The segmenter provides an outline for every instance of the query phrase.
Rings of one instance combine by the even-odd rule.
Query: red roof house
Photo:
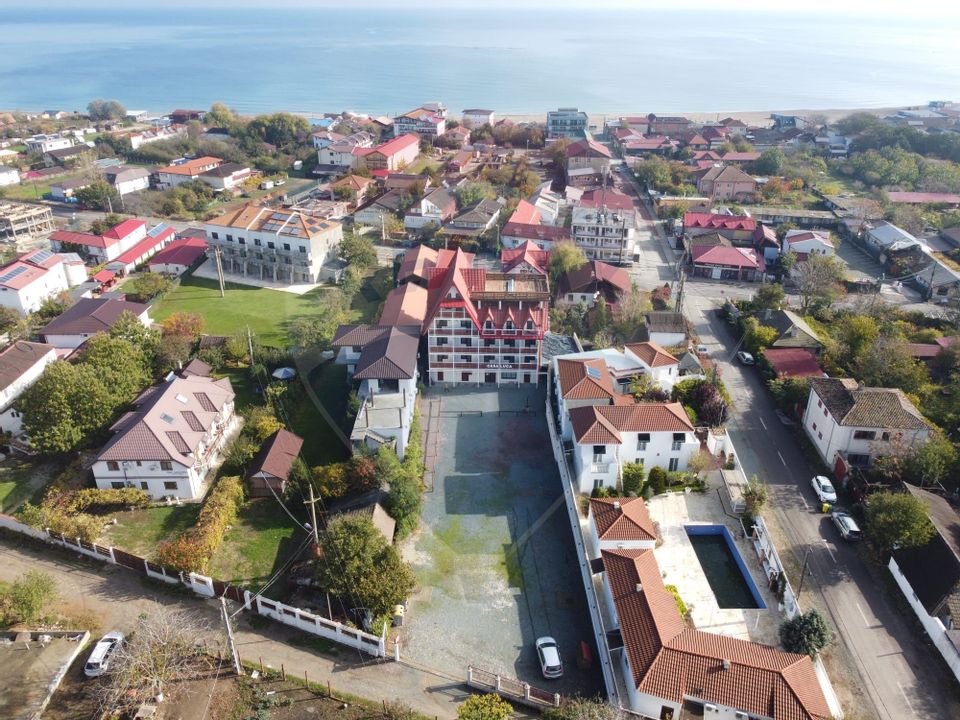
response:
[[[776,376],[780,378],[826,377],[826,373],[819,366],[816,355],[809,350],[801,348],[768,348],[763,351],[763,358],[769,363]]]

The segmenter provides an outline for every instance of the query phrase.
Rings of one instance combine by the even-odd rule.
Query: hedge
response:
[[[86,488],[71,494],[65,502],[64,509],[71,513],[80,512],[92,507],[98,509],[107,510],[133,506],[139,508],[147,507],[150,502],[150,496],[146,491],[128,486],[127,488],[113,489]]]
[[[178,537],[163,543],[157,549],[157,559],[161,564],[170,568],[186,572],[206,572],[211,558],[221,542],[229,525],[235,521],[239,507],[243,501],[244,496],[243,485],[240,476],[224,476],[219,479],[209,494],[200,512],[196,525]]]

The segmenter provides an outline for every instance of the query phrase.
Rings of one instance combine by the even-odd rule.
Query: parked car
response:
[[[111,656],[124,640],[124,635],[118,631],[114,631],[105,635],[97,642],[84,667],[84,674],[88,677],[96,677],[101,675],[108,670]]]
[[[706,345],[701,343],[697,345],[695,349],[697,354],[702,355],[707,355],[709,351]]]
[[[830,515],[833,522],[843,539],[849,541],[859,541],[862,537],[861,530],[855,521],[848,513],[840,511],[833,511]]]
[[[755,363],[754,357],[750,353],[743,351],[738,351],[736,354],[736,358],[744,365],[754,365]]]
[[[827,477],[819,475],[812,477],[811,484],[820,502],[832,504],[837,502],[837,498],[836,492],[831,482]]]
[[[563,673],[562,661],[561,661],[557,644],[553,637],[545,636],[536,640],[536,648],[543,676],[547,679],[556,679],[562,677]]]

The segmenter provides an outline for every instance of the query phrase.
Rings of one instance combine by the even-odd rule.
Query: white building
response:
[[[783,252],[792,252],[803,259],[815,255],[831,256],[835,254],[835,248],[828,232],[791,229],[785,235],[783,241]]]
[[[588,120],[587,113],[576,108],[559,108],[558,110],[548,112],[546,118],[546,139],[563,138],[581,138],[587,128]]]
[[[373,147],[375,139],[369,132],[358,132],[345,137],[330,133],[327,138],[314,136],[314,143],[317,148],[318,164],[355,169],[362,165],[363,150]]]
[[[571,230],[574,243],[583,249],[587,258],[618,264],[632,262],[636,222],[635,210],[599,208],[581,205],[573,208]]]
[[[158,168],[153,171],[154,183],[158,189],[169,189],[191,181],[202,180],[202,174],[214,169],[223,163],[223,159],[207,156],[190,160],[174,165]]]
[[[915,447],[926,442],[931,433],[931,426],[900,389],[868,388],[849,378],[811,378],[808,404],[803,417],[804,430],[826,464],[832,469],[844,471],[851,466],[865,467],[871,465],[877,457]]]
[[[0,352],[0,431],[11,433],[14,437],[19,434],[22,426],[21,413],[16,409],[15,403],[22,393],[39,378],[46,366],[56,360],[56,349],[50,345],[17,340]]]
[[[150,173],[145,168],[121,165],[105,168],[103,172],[104,179],[116,189],[117,193],[121,196],[147,189],[150,181]]]
[[[25,315],[37,311],[45,300],[85,281],[87,277],[86,269],[80,257],[74,254],[57,254],[47,250],[34,250],[24,255],[0,269],[0,306],[12,308]]]
[[[427,102],[420,107],[394,118],[393,129],[395,137],[399,137],[405,134],[411,133],[427,137],[438,137],[444,134],[446,127],[447,108],[440,102]]]
[[[152,324],[148,305],[109,298],[82,298],[37,332],[43,341],[59,349],[73,349],[79,347],[92,336],[110,329],[124,312],[129,312],[147,328]]]
[[[89,233],[60,230],[56,231],[49,236],[52,249],[56,252],[76,252],[88,259],[93,265],[111,261],[132,248],[147,237],[146,221],[128,218],[101,235]]]
[[[462,111],[462,124],[468,128],[478,128],[486,124],[493,125],[495,121],[495,115],[494,111],[485,109],[466,109]]]
[[[74,140],[70,137],[64,137],[57,134],[46,135],[44,134],[38,134],[24,140],[24,144],[29,152],[47,153],[56,150],[69,148],[74,145]]]
[[[215,189],[215,191],[221,191],[233,189],[241,184],[253,175],[251,168],[239,163],[228,162],[222,164],[217,167],[202,173],[198,178]]]
[[[681,403],[637,403],[628,405],[590,405],[572,408],[569,412],[573,443],[572,457],[574,473],[580,493],[588,493],[599,487],[614,488],[618,487],[624,463],[642,463],[647,470],[656,466],[668,471],[684,471],[690,458],[700,451],[700,443],[694,433],[694,429]]]
[[[120,418],[110,429],[116,434],[103,448],[93,464],[92,469],[97,487],[103,489],[133,487],[147,491],[153,500],[165,498],[196,499],[202,497],[206,489],[205,482],[211,470],[218,462],[226,440],[237,424],[234,417],[234,393],[228,378],[216,380],[209,377],[191,376],[177,377],[144,391],[134,403],[135,409]]]
[[[221,248],[224,272],[237,276],[290,284],[319,282],[329,276],[323,266],[336,259],[342,237],[342,227],[339,222],[315,217],[292,209],[277,209],[249,204],[241,206],[207,222],[205,228],[208,246]]]
[[[438,229],[456,213],[456,199],[454,195],[444,188],[437,188],[422,198],[407,210],[404,219],[404,225],[407,230],[418,230],[432,223]]]
[[[597,553],[604,550],[629,549],[654,549],[657,538],[657,529],[647,510],[645,501],[638,497],[618,497],[616,498],[591,498],[588,515],[588,526],[592,541],[592,546]]]
[[[910,233],[890,223],[883,222],[877,224],[873,227],[868,228],[865,234],[864,239],[869,248],[879,255],[908,249],[915,246],[919,246],[917,239]]]
[[[20,183],[20,176],[18,171],[14,168],[0,165],[0,187],[12,185]]]

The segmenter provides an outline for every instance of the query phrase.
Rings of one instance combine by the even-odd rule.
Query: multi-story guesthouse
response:
[[[427,102],[420,107],[394,118],[393,123],[394,136],[399,137],[410,132],[425,137],[438,137],[444,134],[446,127],[447,108],[440,102]]]
[[[330,274],[323,269],[325,264],[336,258],[342,235],[342,228],[339,222],[319,218],[291,209],[278,209],[249,204],[237,208],[207,222],[205,226],[207,243],[211,251],[220,247],[224,272],[242,277],[288,284],[301,283],[318,283]]]
[[[587,128],[588,120],[587,113],[576,108],[560,108],[556,111],[547,112],[546,123],[546,139],[567,138],[582,138]]]
[[[546,278],[537,274],[509,274],[472,267],[471,257],[458,249],[448,265],[431,269],[428,278],[428,305],[423,327],[428,343],[428,375],[431,383],[537,384],[541,360],[541,347],[544,334],[549,328],[549,290]]]
[[[582,205],[573,208],[571,230],[574,243],[583,250],[589,260],[600,260],[615,264],[620,264],[632,261],[636,221],[636,212],[632,209],[611,209],[604,206],[598,208]]]
[[[44,249],[36,249],[0,268],[0,306],[12,308],[23,314],[31,313],[37,311],[45,300],[84,282],[87,278],[86,268],[81,258],[74,253],[60,254]]]

